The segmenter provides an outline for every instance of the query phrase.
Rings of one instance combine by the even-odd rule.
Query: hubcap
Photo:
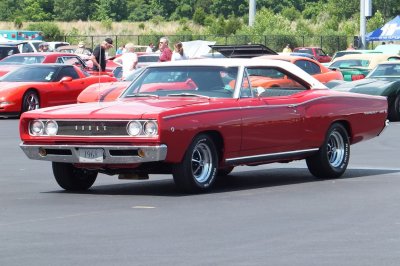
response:
[[[210,148],[206,145],[202,143],[201,143],[197,145],[193,151],[192,156],[191,162],[192,168],[192,173],[197,182],[202,183],[206,182],[210,176],[210,175],[212,168],[212,156]]]
[[[331,135],[329,137],[327,148],[327,154],[329,162],[330,163],[332,167],[338,167],[343,161],[345,154],[345,146],[344,141],[342,136],[339,132],[335,131],[333,131]]]

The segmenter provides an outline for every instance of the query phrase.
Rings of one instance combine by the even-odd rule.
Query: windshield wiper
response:
[[[139,93],[135,94],[131,94],[126,96],[127,98],[136,97],[152,97],[159,98],[159,96],[155,94],[154,94]]]
[[[178,93],[174,94],[169,94],[166,96],[177,96],[192,97],[198,97],[210,99],[210,97],[203,95],[191,93]]]

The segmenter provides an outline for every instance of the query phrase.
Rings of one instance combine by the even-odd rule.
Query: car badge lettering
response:
[[[97,131],[107,131],[107,127],[105,125],[101,126],[97,126],[93,127],[90,125],[87,126],[83,125],[80,126],[76,125],[75,127],[75,131],[91,131],[95,129]]]

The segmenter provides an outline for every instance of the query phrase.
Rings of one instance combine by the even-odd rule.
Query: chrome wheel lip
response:
[[[212,169],[212,154],[211,150],[209,146],[203,143],[200,143],[196,145],[196,146],[193,150],[192,154],[191,163],[192,174],[194,178],[197,182],[201,184],[207,182],[209,179],[211,175]]]
[[[334,167],[338,167],[343,163],[345,156],[345,143],[342,135],[337,131],[333,131],[329,137],[327,145],[327,154],[328,160],[331,166]]]

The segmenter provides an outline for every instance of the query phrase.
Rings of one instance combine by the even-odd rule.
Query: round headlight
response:
[[[47,122],[45,128],[45,132],[48,134],[46,135],[52,136],[56,135],[58,131],[58,125],[56,121],[51,120]]]
[[[42,121],[38,120],[35,120],[31,122],[30,127],[30,131],[32,135],[38,136],[43,135],[44,129],[44,125]]]
[[[141,133],[142,127],[141,123],[137,121],[130,121],[127,127],[127,131],[129,135],[133,136],[137,136]]]
[[[154,121],[147,121],[144,125],[144,133],[149,136],[152,136],[157,135],[158,131],[158,127],[156,122]]]

